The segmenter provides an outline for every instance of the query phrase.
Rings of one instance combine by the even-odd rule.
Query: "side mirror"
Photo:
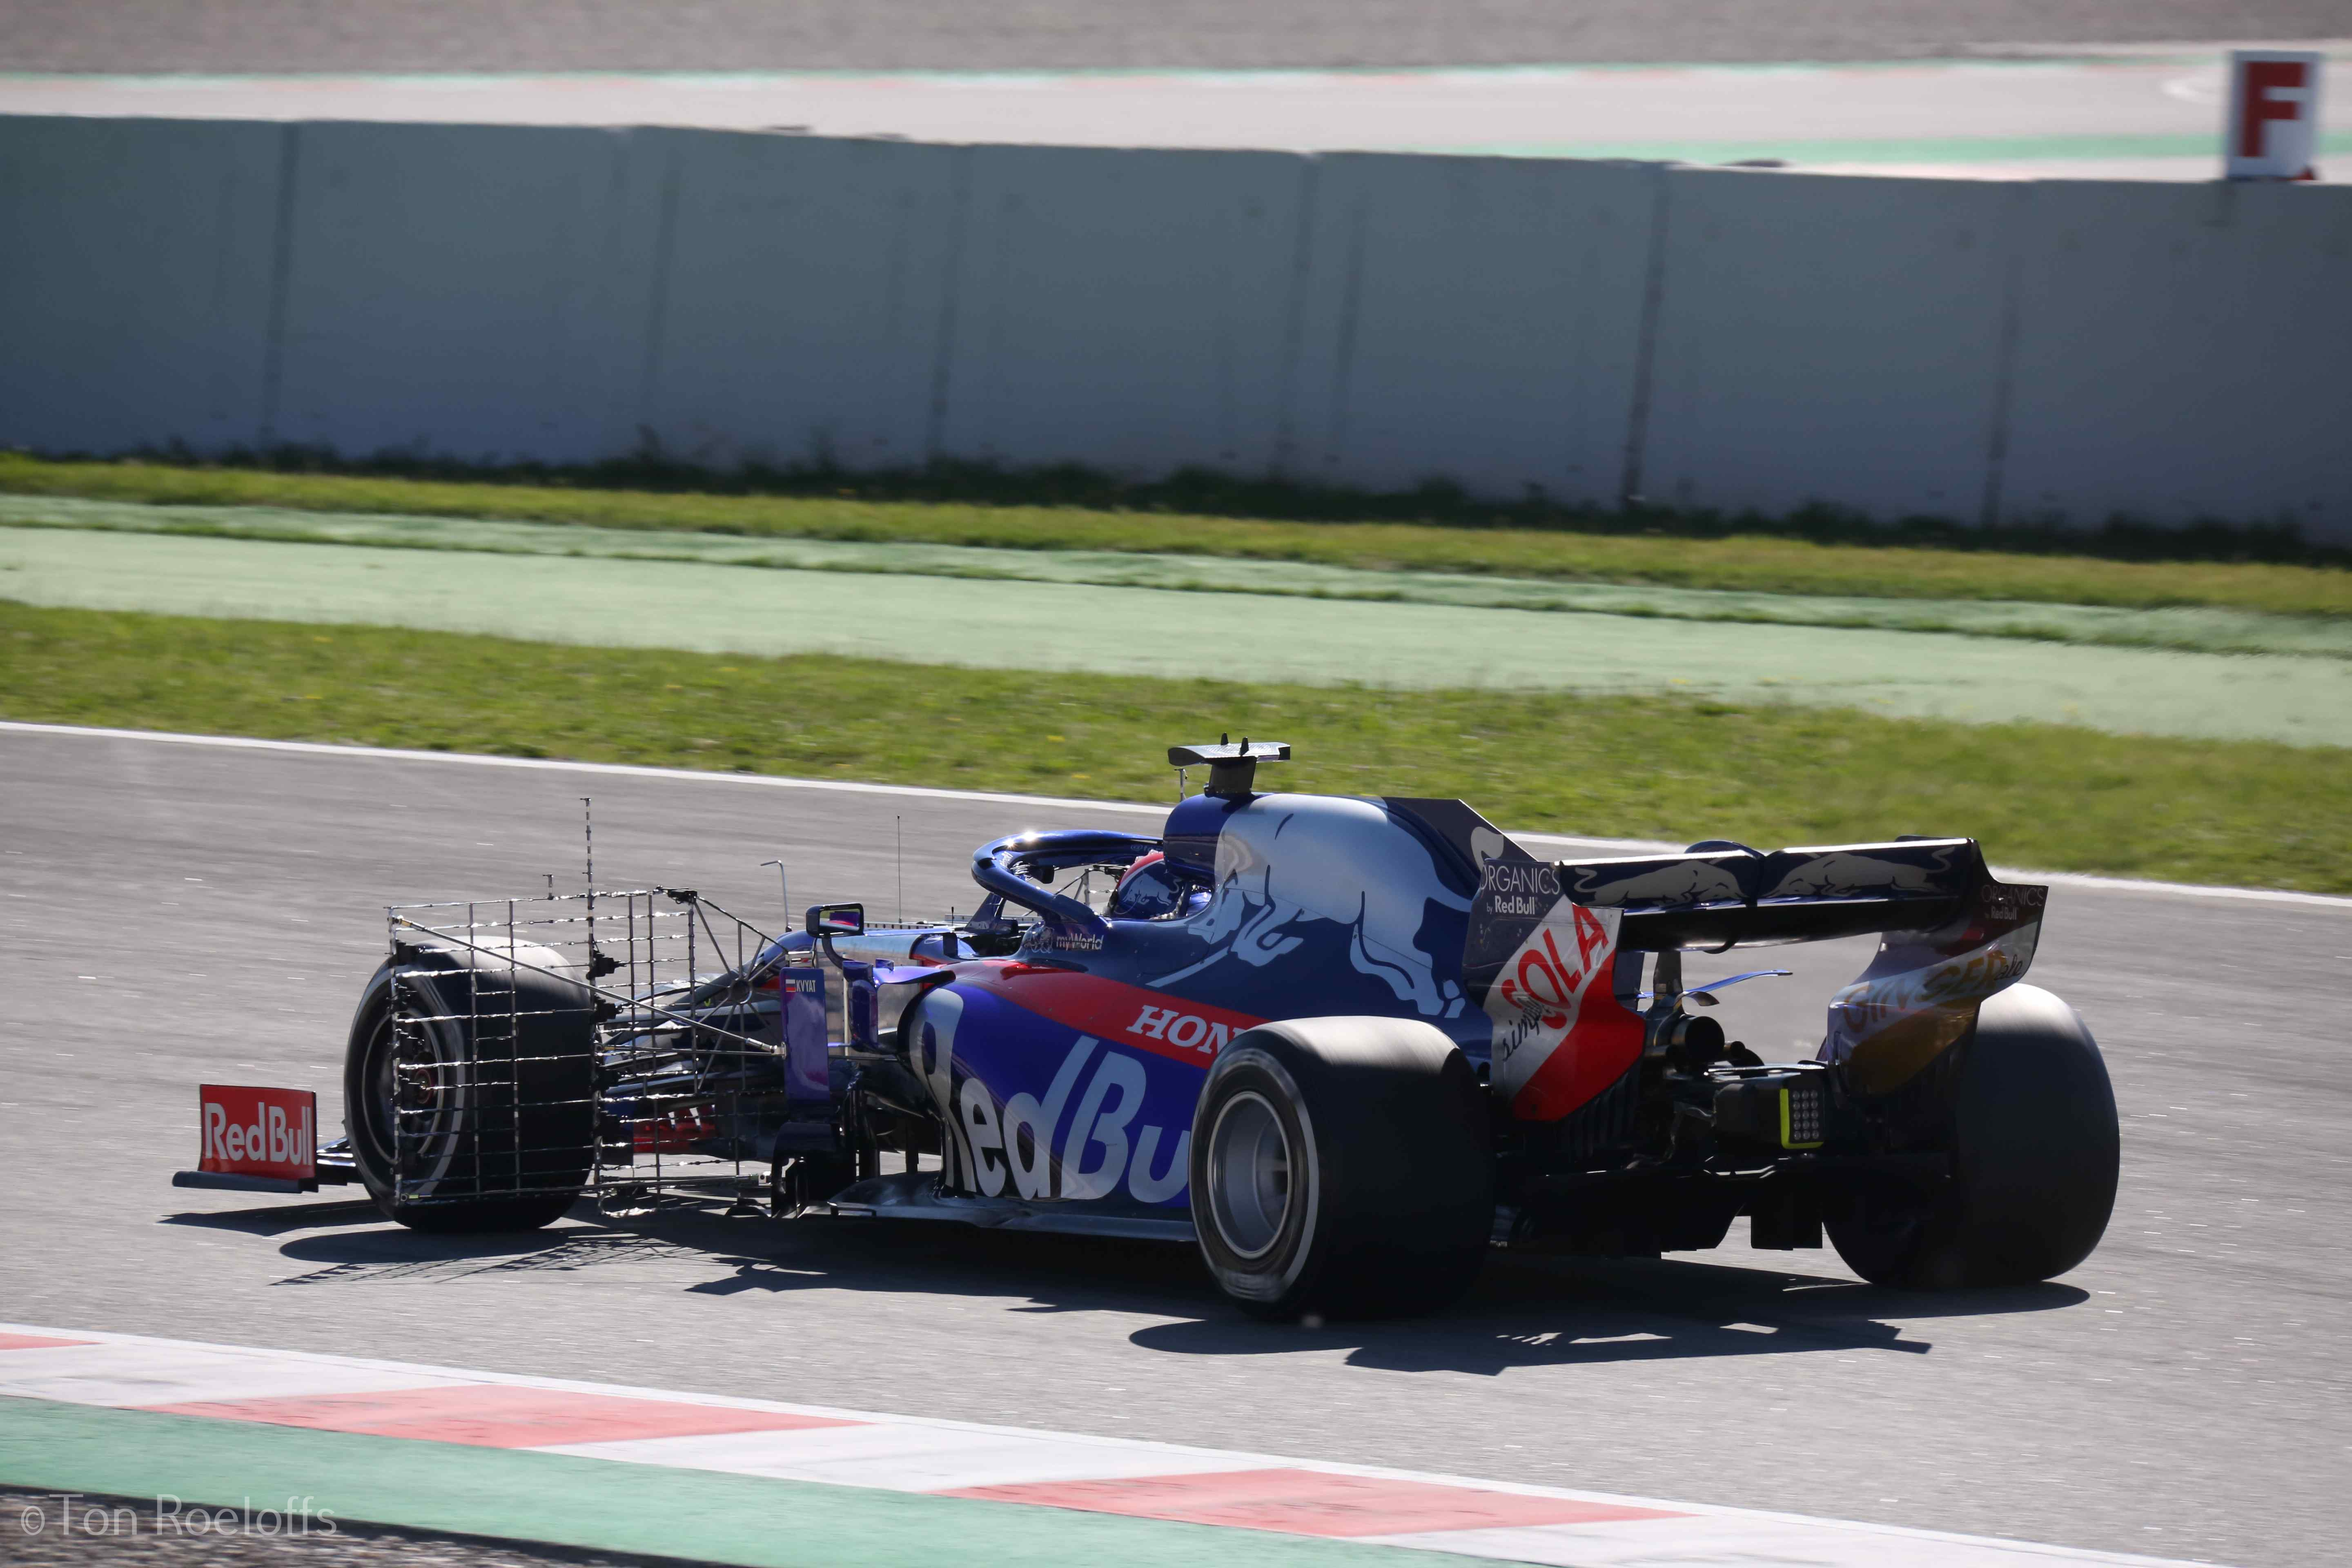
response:
[[[808,934],[820,937],[861,935],[865,930],[863,906],[857,902],[813,906],[806,910],[804,929]]]

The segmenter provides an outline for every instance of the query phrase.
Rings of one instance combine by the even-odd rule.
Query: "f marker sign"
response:
[[[2238,50],[2231,54],[2231,88],[2225,148],[2226,177],[2234,180],[2315,180],[2314,156],[2316,143],[2322,53],[2308,51]]]

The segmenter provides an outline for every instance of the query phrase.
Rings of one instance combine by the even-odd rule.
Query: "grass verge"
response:
[[[1717,591],[1549,578],[1355,569],[1318,563],[1174,554],[886,543],[459,518],[299,510],[287,508],[190,506],[0,493],[0,573],[23,570],[23,544],[7,537],[12,529],[100,536],[143,535],[181,540],[309,544],[550,558],[547,579],[562,578],[576,560],[659,562],[855,574],[1043,584],[1535,612],[1570,612],[1664,620],[1930,633],[2221,654],[2273,654],[2352,659],[2352,616],[2294,616],[2209,607],[2140,609],[1974,599],[1897,599]],[[185,606],[138,597],[106,600],[104,606],[184,614]],[[93,603],[56,599],[11,579],[6,594],[31,603]],[[365,616],[381,624],[407,624],[399,617]]]
[[[1167,797],[1166,744],[1224,731],[1289,739],[1299,753],[1282,783],[1302,790],[1461,796],[1517,829],[1659,838],[1723,836],[1762,845],[1865,840],[1906,832],[1973,835],[2007,865],[2352,894],[2352,775],[2336,750],[2119,736],[2042,725],[1975,726],[1668,698],[1595,698],[1480,691],[1412,693],[925,667],[821,657],[778,659],[542,645],[484,637],[45,609],[0,603],[0,718],[1133,799]]]
[[[840,480],[831,494],[730,493],[679,489],[610,488],[581,481],[604,476],[541,473],[458,479],[132,462],[71,462],[0,452],[0,490],[152,503],[278,507],[879,542],[1180,553],[1390,570],[1485,574],[1786,594],[2026,601],[2138,608],[2204,606],[2287,614],[2352,616],[2352,563],[2313,550],[2298,560],[2116,559],[2113,554],[2173,548],[2191,554],[2227,545],[2201,534],[2054,535],[2022,531],[1998,537],[2023,549],[1984,550],[1985,538],[1940,528],[1883,531],[1831,518],[1811,537],[1727,531],[1748,526],[1655,514],[1603,514],[1553,508],[1479,508],[1443,496],[1427,507],[1438,522],[1249,518],[1160,509],[1188,500],[1236,505],[1258,499],[1272,510],[1302,494],[1272,487],[1122,491],[1109,489],[966,476],[974,500],[901,495],[888,483]],[[1093,498],[1092,503],[1016,504],[1022,494]],[[1321,498],[1372,512],[1397,498]],[[2240,535],[2230,538],[2249,550],[2279,542]],[[2109,554],[2053,552],[2060,544]]]

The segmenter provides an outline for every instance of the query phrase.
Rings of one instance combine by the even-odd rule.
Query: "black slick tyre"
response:
[[[1473,1283],[1487,1248],[1493,1220],[1492,1169],[1484,1092],[1457,1045],[1425,1022],[1379,1016],[1336,1016],[1262,1025],[1234,1037],[1213,1063],[1196,1109],[1191,1148],[1191,1205],[1199,1246],[1217,1285],[1247,1313],[1281,1321],[1309,1311],[1337,1317],[1393,1316],[1434,1310],[1454,1300]]]
[[[1931,1193],[1891,1184],[1857,1191],[1842,1211],[1825,1216],[1830,1240],[1851,1268],[1872,1283],[1924,1289],[2015,1286],[2050,1279],[2080,1265],[2099,1242],[2112,1212],[2119,1170],[2119,1124],[2112,1089],[2097,1045],[2074,1009],[2047,991],[2020,984],[1986,1000],[1951,1079],[1948,1133],[1953,1178]]]
[[[411,949],[401,960],[380,966],[363,989],[348,1039],[344,1077],[346,1125],[360,1181],[381,1211],[409,1228],[437,1233],[520,1231],[541,1228],[567,1212],[585,1187],[593,1166],[596,1100],[593,1013],[584,988],[557,977],[440,949]],[[395,1029],[395,986],[409,994],[410,1026]],[[519,952],[524,962],[553,964],[558,956],[540,948]]]

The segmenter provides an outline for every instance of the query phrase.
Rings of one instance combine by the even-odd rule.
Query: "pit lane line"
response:
[[[422,762],[711,784],[727,784],[874,795],[1165,816],[1168,805],[774,775],[273,740],[268,739],[0,721],[0,731],[404,762]],[[2352,898],[2297,891],[2176,883],[1994,866],[1996,874],[2005,879],[2074,888],[2175,897],[2271,902],[2352,910]],[[1631,855],[1681,852],[1685,846],[1661,841],[1516,832],[1511,836],[1525,845],[1559,845],[1580,850]]]
[[[1180,1561],[1204,1550],[1232,1563],[1379,1561],[1385,1547],[1576,1568],[1671,1562],[1699,1565],[1801,1562],[1821,1568],[2018,1568],[2054,1562],[2163,1568],[2176,1560],[1412,1471],[753,1399],[28,1325],[0,1324],[0,1481],[103,1496],[176,1496],[206,1505],[282,1496],[348,1520],[753,1564],[817,1561],[848,1547],[860,1562],[935,1561],[940,1549],[1018,1543],[1024,1562]]]

